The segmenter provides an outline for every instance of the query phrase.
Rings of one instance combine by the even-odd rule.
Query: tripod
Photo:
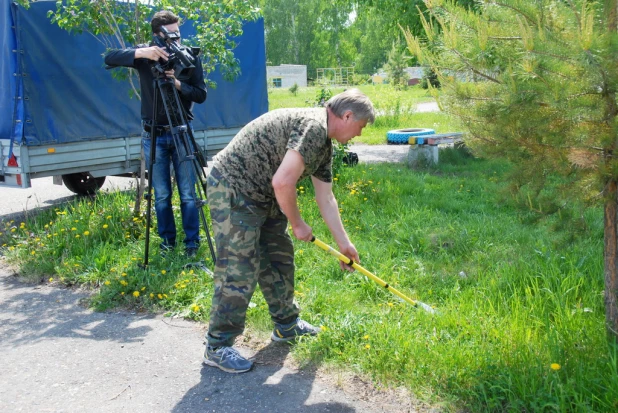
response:
[[[154,175],[152,171],[156,156],[156,141],[159,130],[155,125],[157,117],[159,100],[162,101],[175,148],[180,160],[180,166],[189,177],[192,171],[196,181],[193,187],[193,199],[199,214],[202,225],[205,231],[210,252],[213,262],[217,261],[203,208],[206,203],[206,173],[207,161],[195,141],[192,129],[188,126],[187,117],[172,79],[171,80],[153,66],[152,70],[154,75],[153,86],[154,91],[152,124],[151,129],[150,161],[148,167],[149,172],[147,193],[143,196],[147,199],[147,207],[144,267],[148,267],[151,218],[152,192]]]

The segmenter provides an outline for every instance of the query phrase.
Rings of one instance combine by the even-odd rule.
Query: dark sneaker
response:
[[[283,341],[285,342],[293,340],[300,336],[305,336],[307,335],[314,336],[321,332],[319,328],[315,327],[301,319],[297,318],[295,321],[289,324],[281,324],[275,323],[275,327],[271,337],[272,340],[277,341]]]
[[[231,347],[221,347],[214,349],[209,346],[206,346],[203,361],[206,365],[217,367],[222,370],[229,373],[242,373],[248,371],[252,368],[253,363],[240,355],[237,350]]]
[[[185,249],[185,254],[187,258],[194,258],[197,256],[198,248],[196,247],[189,247]]]

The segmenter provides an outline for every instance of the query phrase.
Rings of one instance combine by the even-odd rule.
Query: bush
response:
[[[298,84],[297,83],[293,83],[295,84],[289,88],[289,91],[295,96],[297,95],[299,88]]]

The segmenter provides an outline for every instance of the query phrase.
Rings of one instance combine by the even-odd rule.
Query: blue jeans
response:
[[[199,212],[196,207],[196,200],[195,185],[196,181],[192,161],[185,159],[185,154],[178,151],[175,146],[172,134],[168,131],[163,135],[156,137],[155,162],[149,174],[155,194],[155,208],[157,219],[158,233],[162,240],[161,247],[174,247],[176,243],[176,229],[172,205],[173,190],[171,182],[170,160],[173,166],[180,198],[180,207],[182,219],[182,224],[185,235],[184,243],[186,248],[197,248],[200,242],[199,231]],[[142,136],[142,143],[146,159],[146,168],[150,168],[151,144],[150,133],[143,131]],[[181,152],[185,151],[181,147]]]

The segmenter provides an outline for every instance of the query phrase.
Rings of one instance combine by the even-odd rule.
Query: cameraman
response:
[[[173,189],[171,183],[170,160],[173,165],[180,198],[180,206],[185,237],[184,241],[186,256],[195,257],[199,246],[199,212],[195,204],[195,175],[191,166],[183,164],[176,149],[161,96],[155,95],[153,67],[157,62],[167,62],[169,54],[166,50],[151,43],[149,47],[145,45],[108,52],[105,57],[105,63],[110,66],[122,66],[134,68],[138,71],[140,81],[141,113],[143,127],[142,142],[147,164],[150,167],[151,135],[156,128],[156,154],[150,177],[155,195],[155,207],[158,225],[158,233],[162,240],[161,247],[163,251],[174,248],[176,244],[176,229],[172,207],[172,199]],[[207,94],[200,58],[195,56],[194,68],[188,79],[179,80],[174,75],[174,69],[165,71],[165,76],[172,81],[179,94],[180,99],[188,120],[193,120],[192,108],[194,102],[201,103],[205,101]],[[170,11],[159,11],[153,17],[151,24],[153,35],[165,38],[162,27],[166,29],[170,38],[180,46],[179,18]],[[156,98],[157,114],[153,120],[153,105]]]

